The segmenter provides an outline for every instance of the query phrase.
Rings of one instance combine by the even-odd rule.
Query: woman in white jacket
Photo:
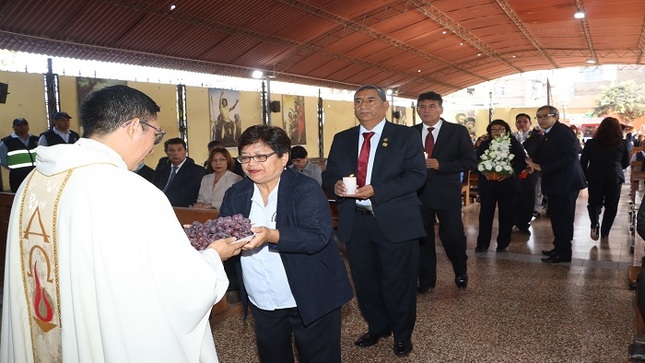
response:
[[[234,160],[226,148],[215,148],[211,150],[208,157],[206,168],[209,173],[202,179],[197,201],[194,208],[216,209],[220,208],[226,190],[234,184],[242,179],[240,176],[232,172],[234,165]]]

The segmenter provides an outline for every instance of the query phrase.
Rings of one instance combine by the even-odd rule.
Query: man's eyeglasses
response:
[[[140,120],[139,123],[145,125],[155,130],[155,135],[154,133],[155,138],[154,145],[159,144],[163,139],[166,133],[166,132],[149,124],[149,123]]]
[[[239,163],[244,164],[250,163],[251,159],[252,159],[257,162],[264,162],[271,156],[275,154],[277,154],[277,152],[271,152],[273,153],[265,154],[259,154],[252,156],[238,156],[236,159]]]
[[[550,114],[542,115],[536,115],[535,119],[538,120],[545,119],[552,116],[555,116],[555,114],[551,113]]]

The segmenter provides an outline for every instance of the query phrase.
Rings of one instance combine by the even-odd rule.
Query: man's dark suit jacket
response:
[[[419,190],[419,196],[423,209],[432,209],[439,210],[444,209],[461,208],[461,172],[466,172],[476,168],[476,154],[468,130],[464,126],[448,122],[442,119],[443,123],[437,137],[431,158],[438,159],[440,170],[428,169],[425,185]],[[422,123],[413,126],[418,132],[415,136],[418,140],[423,129],[429,127]]]
[[[587,187],[585,177],[578,158],[580,148],[578,140],[572,130],[567,126],[557,121],[548,132],[542,138],[534,159],[534,162],[540,165],[542,176],[542,193],[548,196],[566,194],[572,191],[577,191]]]
[[[195,164],[192,160],[187,158],[168,187],[165,192],[172,206],[181,207],[188,207],[196,202],[198,195],[202,179],[207,173],[204,168]],[[154,179],[154,183],[161,191],[165,187],[171,172],[171,163],[161,163],[155,171]]]
[[[528,155],[529,158],[534,158],[536,154],[539,143],[542,135],[535,131],[531,130],[528,135],[526,139],[522,143],[522,145]]]
[[[374,196],[370,198],[377,223],[384,236],[391,242],[399,242],[417,239],[425,235],[420,212],[420,203],[416,192],[424,184],[426,171],[423,150],[418,134],[411,128],[386,121],[380,140],[370,145],[377,147],[374,160],[370,184],[374,190]],[[335,135],[329,155],[326,168],[323,174],[323,186],[330,195],[334,195],[334,186],[337,181],[351,174],[357,175],[358,151],[360,126],[356,126]],[[355,212],[356,199],[336,197],[339,212],[337,236],[344,242],[350,242]]]
[[[313,179],[287,168],[282,174],[278,188],[278,196],[276,218],[276,227],[280,232],[280,243],[268,245],[270,249],[279,253],[283,263],[291,290],[294,297],[303,323],[307,325],[326,314],[338,308],[351,299],[353,294],[346,269],[337,246],[333,238],[333,225],[327,198],[317,182]],[[244,178],[226,191],[220,210],[220,216],[230,216],[238,213],[248,218],[251,210],[251,200],[254,190],[254,182],[248,178]],[[242,283],[241,290],[244,306],[248,306],[248,297]]]

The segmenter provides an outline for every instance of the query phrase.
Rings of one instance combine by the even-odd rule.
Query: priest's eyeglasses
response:
[[[273,153],[265,154],[259,154],[252,156],[239,156],[236,158],[239,163],[244,164],[250,163],[251,159],[252,159],[257,162],[264,162],[271,156],[275,154],[277,154],[277,152],[271,152]]]
[[[155,139],[154,144],[156,145],[160,143],[163,139],[166,133],[166,132],[158,128],[151,125],[147,122],[143,121],[140,120],[140,124],[141,124],[145,125],[155,130],[155,135],[154,133]]]

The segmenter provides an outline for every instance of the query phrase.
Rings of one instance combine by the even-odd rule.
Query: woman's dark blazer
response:
[[[276,244],[269,244],[269,248],[280,253],[290,287],[303,323],[307,326],[324,315],[340,307],[354,296],[345,266],[333,236],[333,224],[328,200],[318,183],[313,179],[287,168],[282,174],[279,182],[276,218],[276,227],[280,232],[280,241]],[[254,189],[254,183],[250,178],[245,178],[227,190],[220,209],[220,216],[240,214],[248,218],[251,207],[251,200]],[[240,278],[240,289],[245,309],[248,305],[248,297],[243,285],[243,279]]]
[[[626,140],[622,141],[618,148],[610,150],[601,149],[595,139],[589,139],[586,143],[581,156],[580,162],[587,181],[591,184],[607,182],[617,183],[624,183],[625,179],[623,170],[629,166],[630,162],[630,154],[628,150],[628,145]]]

